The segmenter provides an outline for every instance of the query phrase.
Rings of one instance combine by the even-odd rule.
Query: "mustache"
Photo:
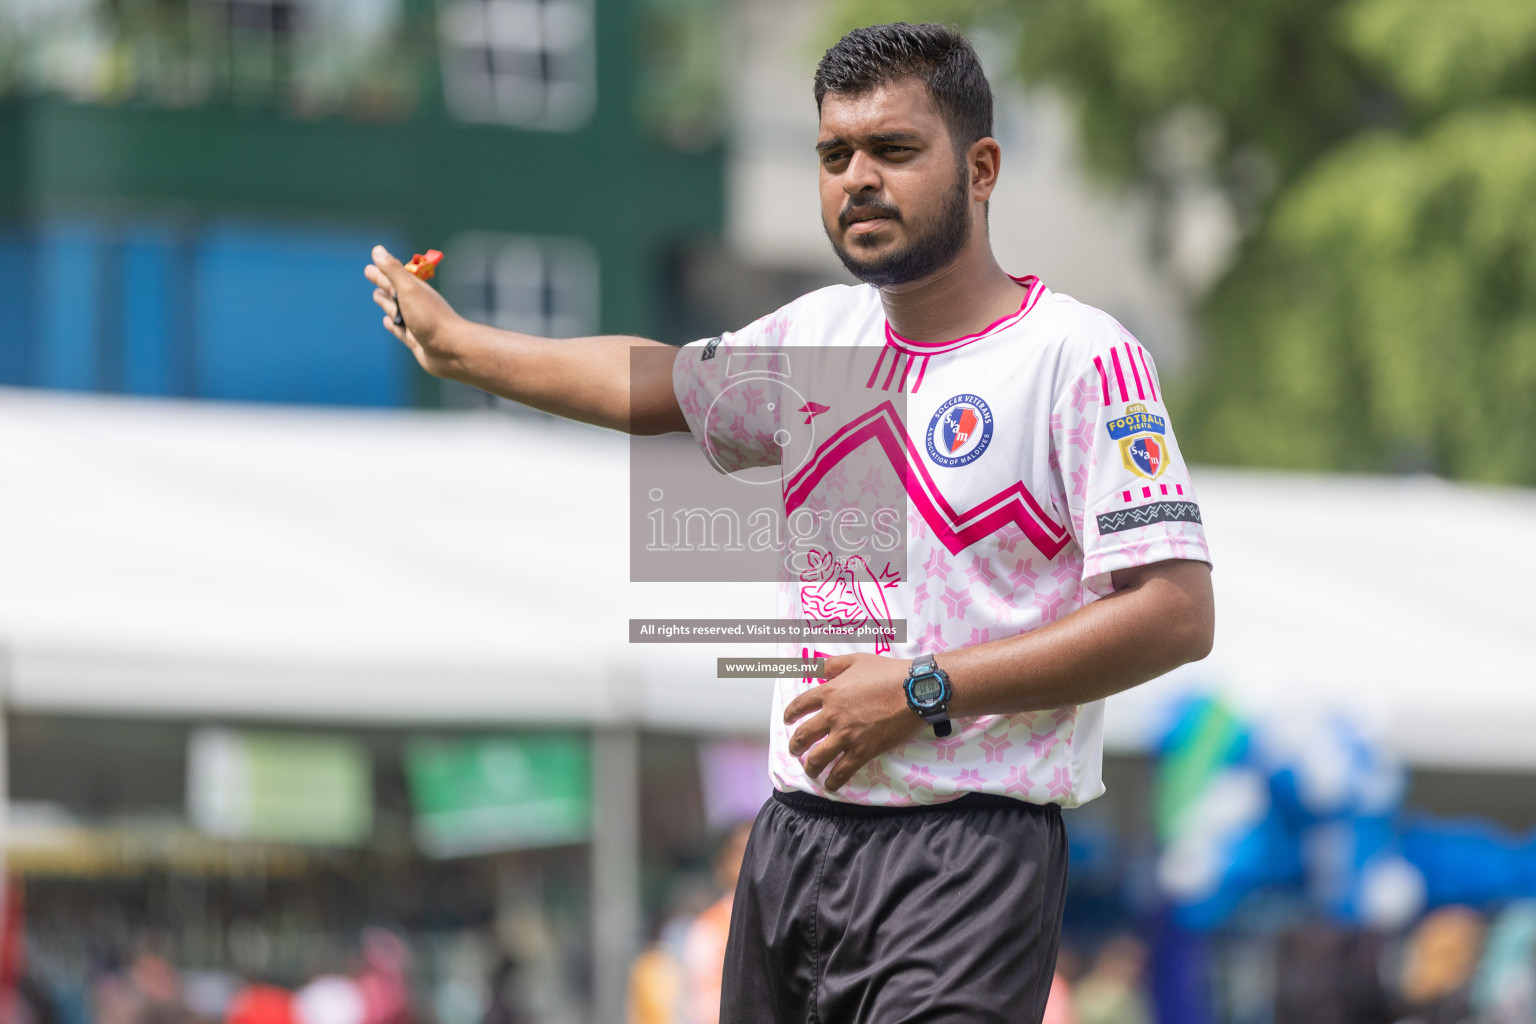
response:
[[[838,220],[840,227],[845,229],[856,219],[868,219],[875,216],[884,217],[896,222],[902,219],[899,209],[892,205],[878,200],[869,199],[855,203],[851,203],[840,212]]]

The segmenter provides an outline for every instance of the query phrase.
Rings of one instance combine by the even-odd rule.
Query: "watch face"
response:
[[[914,680],[910,691],[914,700],[920,703],[930,703],[940,698],[943,691],[943,686],[937,678],[930,675]]]

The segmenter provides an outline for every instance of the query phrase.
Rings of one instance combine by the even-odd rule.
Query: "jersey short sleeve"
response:
[[[778,465],[781,457],[785,410],[777,390],[782,376],[775,372],[775,360],[780,357],[784,328],[784,310],[738,331],[684,345],[673,365],[673,386],[678,401],[693,437],[719,472],[730,473],[749,468]]]
[[[1110,318],[1100,313],[1092,327],[1091,357],[1077,368],[1055,405],[1052,418],[1052,455],[1070,511],[1070,527],[1083,550],[1085,583],[1118,570],[1175,559],[1210,560],[1196,494],[1172,428],[1152,358],[1132,336]]]

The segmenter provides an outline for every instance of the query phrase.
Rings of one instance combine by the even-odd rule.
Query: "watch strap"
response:
[[[947,713],[947,708],[942,708],[930,714],[919,713],[922,718],[933,727],[935,735],[940,738],[948,737],[952,732],[952,725]],[[936,667],[936,659],[934,654],[926,653],[913,660],[908,673],[909,678],[940,671]]]

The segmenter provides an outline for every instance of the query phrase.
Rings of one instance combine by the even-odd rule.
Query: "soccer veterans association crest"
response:
[[[1150,435],[1139,435],[1119,441],[1123,461],[1126,468],[1136,475],[1150,480],[1158,477],[1166,467],[1166,449],[1163,441]]]
[[[1166,443],[1162,436],[1167,431],[1165,418],[1147,412],[1146,407],[1139,403],[1132,403],[1127,408],[1126,415],[1105,424],[1110,437],[1118,442],[1124,467],[1137,476],[1147,479],[1155,479],[1165,470],[1167,463]]]
[[[972,394],[963,394],[952,397],[942,404],[933,416],[927,431],[927,450],[930,460],[937,465],[950,468],[966,465],[978,459],[989,446],[993,430],[993,419],[989,406],[980,398]]]

